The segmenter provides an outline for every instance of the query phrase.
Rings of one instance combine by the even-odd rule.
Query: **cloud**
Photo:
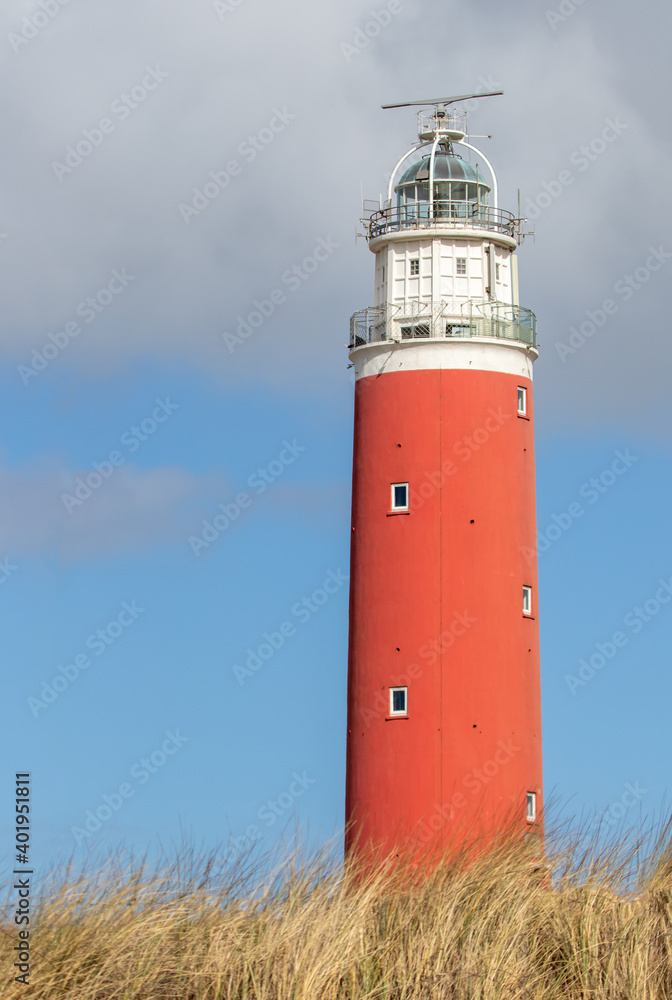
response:
[[[215,473],[198,476],[179,466],[145,469],[126,463],[115,468],[106,460],[92,469],[70,469],[51,460],[39,460],[18,469],[0,466],[0,558],[58,558],[77,562],[141,552],[158,546],[179,545],[188,553],[188,538],[202,533],[204,523],[220,513],[220,504],[229,505],[246,484],[234,483]],[[250,490],[252,513],[264,511],[268,517],[277,512],[332,525],[339,517],[348,519],[349,492],[345,483],[323,484],[277,482],[262,493]],[[244,521],[231,530],[245,529]]]
[[[290,8],[264,0],[227,4],[123,1],[111,7],[100,0],[71,1],[16,52],[5,42],[0,99],[6,137],[1,167],[0,260],[5,275],[3,349],[10,365],[25,364],[68,324],[79,322],[82,330],[39,377],[56,379],[65,368],[82,374],[121,371],[141,357],[188,365],[225,383],[264,380],[287,390],[316,387],[343,367],[349,315],[372,301],[373,259],[353,237],[360,211],[360,180],[365,195],[376,198],[394,161],[414,141],[414,115],[408,111],[380,111],[379,104],[441,91],[466,92],[484,77],[500,85],[506,97],[483,101],[470,120],[472,131],[496,137],[480,140],[499,171],[503,205],[515,210],[518,186],[525,204],[570,167],[576,179],[536,220],[537,242],[521,251],[521,282],[525,303],[538,313],[543,354],[537,369],[547,408],[564,422],[571,396],[571,419],[594,422],[621,417],[646,421],[667,402],[670,347],[663,313],[666,281],[650,282],[572,367],[560,364],[552,345],[606,297],[614,283],[666,237],[663,221],[670,212],[670,145],[661,135],[670,68],[661,47],[672,13],[660,7],[654,34],[648,18],[633,19],[626,1],[590,0],[552,28],[542,5],[404,0],[400,11],[349,61],[342,51],[370,22],[370,6],[353,0],[319,4],[298,0]],[[277,288],[287,297],[235,353],[228,351],[222,335],[237,328]],[[584,171],[571,163],[572,153],[601,134],[606,119],[619,116],[628,129]],[[333,255],[292,293],[282,278],[311,254],[319,237],[339,244]],[[82,304],[105,288],[114,269],[125,268],[135,279],[87,323]],[[40,8],[13,1],[5,7],[5,32],[15,32]],[[70,173],[54,171],[69,155]]]
[[[128,464],[115,469],[107,478],[91,469],[75,471],[35,462],[30,468],[14,469],[0,467],[0,553],[8,554],[11,558],[53,556],[75,560],[135,552],[158,545],[185,541],[192,525],[208,502],[226,494],[227,485],[216,476],[197,478],[182,468],[168,467],[145,470]]]

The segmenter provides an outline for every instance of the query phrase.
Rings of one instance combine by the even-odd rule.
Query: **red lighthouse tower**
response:
[[[496,176],[485,156],[466,141],[466,114],[448,106],[459,99],[425,103],[434,110],[419,112],[419,141],[399,160],[390,180],[387,202],[366,219],[369,249],[375,254],[375,304],[351,317],[350,356],[356,375],[352,527],[346,812],[347,848],[436,851],[513,826],[523,833],[540,833],[542,781],[532,366],[537,357],[535,315],[519,304],[517,258],[521,221],[499,207]]]

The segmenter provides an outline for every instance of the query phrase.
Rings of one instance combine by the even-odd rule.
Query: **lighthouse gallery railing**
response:
[[[501,233],[516,239],[518,221],[511,212],[473,202],[437,199],[433,206],[433,213],[430,217],[428,202],[418,202],[384,208],[373,212],[369,217],[362,220],[367,229],[367,235],[370,240],[390,232],[421,228],[463,228],[485,230]]]
[[[392,306],[386,305],[370,307],[358,311],[351,317],[349,349],[381,341],[405,341],[418,339],[493,338],[519,342],[533,347],[537,347],[537,322],[535,314],[527,308],[499,303],[468,303],[462,314],[448,313],[448,307],[442,303],[432,307],[431,303],[414,302]]]

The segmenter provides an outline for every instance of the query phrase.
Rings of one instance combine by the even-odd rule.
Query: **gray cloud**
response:
[[[231,522],[226,537],[245,529],[247,518],[261,511],[279,511],[284,518],[291,514],[332,526],[340,518],[347,522],[349,496],[344,484],[274,483],[261,494],[242,483],[235,483],[214,472],[197,477],[181,467],[140,468],[129,463],[114,467],[107,458],[88,469],[71,469],[52,460],[40,460],[19,468],[0,467],[0,559],[57,558],[76,562],[137,552],[164,545],[181,546],[189,554],[188,537],[202,534],[204,522],[211,522],[244,489],[252,499],[239,523]]]
[[[115,469],[107,479],[90,469],[72,470],[41,462],[22,469],[0,468],[0,552],[14,558],[52,556],[78,560],[104,555],[114,555],[162,544],[185,541],[191,527],[206,508],[207,503],[226,495],[227,485],[215,476],[198,478],[183,469],[167,467],[145,470],[127,464]]]
[[[378,110],[381,103],[442,91],[465,92],[486,76],[502,86],[507,96],[483,102],[470,119],[472,131],[495,136],[481,143],[499,171],[503,205],[515,208],[518,186],[525,205],[570,168],[576,179],[538,216],[536,245],[529,241],[520,254],[523,301],[538,313],[543,354],[538,366],[539,385],[550,420],[595,426],[618,419],[667,434],[661,415],[667,405],[671,351],[667,330],[665,269],[646,284],[577,355],[563,364],[552,346],[609,296],[616,281],[645,261],[649,247],[665,244],[670,210],[670,141],[667,108],[669,64],[662,40],[669,37],[671,10],[647,0],[636,18],[626,1],[587,0],[553,30],[545,13],[559,4],[407,0],[375,39],[348,61],[342,50],[370,20],[371,5],[353,1],[275,5],[268,0],[244,0],[223,14],[213,3],[71,1],[16,54],[7,39],[1,69],[0,108],[5,124],[0,211],[0,261],[5,275],[3,342],[5,358],[16,367],[76,318],[79,304],[105,287],[113,270],[125,267],[135,278],[37,377],[52,378],[65,366],[83,374],[120,370],[137,358],[158,357],[235,382],[264,379],[288,390],[340,376],[349,314],[372,300],[373,260],[353,235],[360,210],[360,181],[366,197],[377,197],[390,167],[415,138],[412,112]],[[340,247],[232,354],[221,339],[282,281],[283,274],[311,254],[317,240],[331,237]],[[599,136],[608,117],[627,123],[627,129],[583,171],[570,161],[573,153]],[[106,117],[115,127],[59,182],[52,168]],[[179,204],[188,204],[234,159],[241,169],[186,225]],[[148,67],[168,75],[123,119],[114,104],[143,83]],[[41,8],[31,3],[8,2],[1,39]],[[263,136],[278,109],[295,116],[251,157],[248,137]]]

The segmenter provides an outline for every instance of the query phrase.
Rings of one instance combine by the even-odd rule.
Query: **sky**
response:
[[[672,609],[665,583],[672,589],[670,340],[666,290],[672,274],[669,113],[670,6],[646,0],[636,10],[624,0],[522,0],[514,5],[481,0],[393,0],[372,6],[356,0],[278,3],[263,0],[6,1],[0,28],[0,107],[4,139],[0,165],[0,260],[3,268],[0,369],[0,580],[4,675],[0,859],[12,860],[14,774],[31,771],[35,864],[125,844],[138,848],[190,838],[234,855],[253,841],[269,849],[292,823],[316,841],[340,834],[344,819],[346,654],[353,387],[346,350],[349,316],[373,301],[373,259],[359,234],[362,196],[378,200],[396,160],[416,139],[413,110],[381,111],[380,105],[444,94],[503,89],[505,96],[469,103],[469,130],[498,171],[501,207],[517,210],[518,190],[531,235],[520,249],[521,302],[538,314],[540,354],[535,370],[545,791],[558,815],[599,815],[628,823],[657,814],[669,789]]]

